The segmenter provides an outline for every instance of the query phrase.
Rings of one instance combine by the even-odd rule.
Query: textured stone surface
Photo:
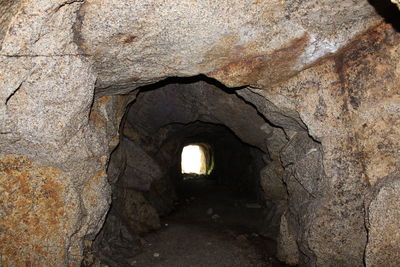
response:
[[[328,150],[337,153],[340,146],[348,146],[352,144],[357,144],[350,148],[343,149],[343,151],[358,153],[359,158],[365,160],[364,169],[364,178],[373,183],[378,179],[395,170],[399,163],[397,155],[398,147],[398,126],[399,92],[397,85],[399,77],[398,64],[395,59],[399,46],[399,36],[390,25],[382,25],[371,30],[345,48],[335,57],[327,59],[323,64],[306,70],[294,78],[270,90],[254,90],[279,107],[297,111],[313,137],[321,142],[327,155],[331,154]],[[325,167],[329,169],[329,162]],[[350,157],[356,157],[353,153]],[[382,170],[382,174],[378,173]]]
[[[287,173],[291,173],[308,194],[314,197],[318,196],[322,191],[324,179],[324,174],[322,166],[322,153],[320,145],[311,139],[306,132],[298,132],[282,150],[280,155],[281,161]]]
[[[119,181],[120,186],[121,186],[142,191],[148,191],[153,181],[160,180],[162,174],[160,168],[155,160],[149,155],[136,143],[128,141],[129,140],[122,139],[120,145],[124,151],[126,160],[126,164],[125,171]]]
[[[398,231],[399,227],[398,223],[400,219],[400,212],[399,208],[400,202],[400,181],[397,175],[397,177],[383,181],[381,185],[379,185],[368,208],[368,221],[367,225],[368,229],[368,244],[366,250],[366,254],[365,258],[366,266],[396,266],[400,264],[400,250],[399,245],[400,239],[400,235]]]
[[[139,125],[150,134],[156,133],[158,129],[171,123],[178,123],[185,124],[199,120],[212,123],[222,123],[229,128],[239,137],[245,142],[261,148],[267,150],[267,145],[264,140],[266,133],[278,136],[280,134],[284,136],[282,132],[275,131],[273,127],[265,122],[263,118],[257,114],[257,110],[249,104],[247,104],[234,94],[228,94],[214,85],[203,81],[192,83],[170,84],[157,90],[149,91],[138,96],[136,104],[133,111],[129,114],[127,120],[132,125]],[[254,129],[250,132],[248,129]],[[280,138],[285,141],[284,137]]]
[[[69,189],[70,185],[65,179],[62,171],[53,167],[44,167],[38,166],[26,158],[7,156],[1,158],[0,171],[0,193],[2,197],[2,203],[0,229],[1,266],[7,266],[42,265],[43,259],[48,259],[48,264],[55,265],[63,265],[68,262],[77,264],[77,259],[72,259],[67,250],[71,244],[69,238],[76,230],[78,207],[77,195],[74,191]],[[75,219],[73,223],[68,217]],[[59,257],[52,257],[56,253]]]
[[[130,260],[125,255],[129,255],[130,258],[140,243],[140,237],[132,232],[128,225],[115,215],[111,209],[109,213],[102,229],[92,247],[89,245],[89,250],[94,250],[84,256],[86,256],[83,262],[84,266],[102,267],[111,266],[119,266],[124,265],[128,266]],[[121,258],[120,255],[123,255]]]
[[[68,1],[2,1],[1,9],[5,8],[11,12],[1,19],[0,84],[0,142],[3,166],[0,172],[2,188],[2,201],[9,203],[7,212],[1,217],[0,222],[7,230],[2,232],[2,238],[1,253],[6,266],[36,265],[79,266],[82,258],[83,247],[82,243],[83,237],[95,235],[102,225],[110,200],[110,187],[107,181],[105,171],[108,158],[109,140],[105,130],[97,131],[94,126],[98,121],[89,121],[89,112],[92,106],[95,77],[92,66],[79,52],[73,42],[73,33],[72,26],[81,3]],[[109,129],[110,136],[116,133]],[[10,222],[15,222],[14,227],[10,227]],[[19,222],[26,219],[26,223]]]
[[[137,233],[142,233],[161,228],[159,217],[156,210],[152,207],[144,197],[142,193],[134,190],[126,189],[124,190],[118,191],[116,198],[114,201],[119,213],[127,224],[130,229]]]
[[[1,212],[0,228],[2,229],[0,236],[1,244],[2,266],[43,265],[45,261],[49,264],[60,266],[66,265],[79,266],[82,255],[82,248],[81,239],[83,235],[96,233],[101,226],[108,203],[109,186],[104,181],[106,175],[99,173],[88,181],[80,191],[76,190],[74,183],[69,178],[71,174],[51,166],[41,166],[25,157],[17,156],[2,156],[0,166],[0,190],[2,197],[3,208]],[[84,215],[83,207],[88,210]],[[83,191],[84,197],[79,196]]]
[[[160,77],[196,75],[201,72],[215,78],[230,86],[239,86],[250,84],[265,87],[291,76],[308,64],[328,54],[335,52],[347,42],[377,22],[378,18],[374,13],[373,7],[363,0],[348,2],[327,1],[318,4],[311,0],[303,1],[280,1],[276,0],[252,1],[207,1],[199,2],[191,0],[177,2],[173,0],[132,1],[91,0],[85,2],[80,12],[80,23],[77,28],[80,47],[87,53],[92,55],[99,73],[98,86],[102,88],[110,87],[121,90],[132,84],[145,83],[156,80]]]
[[[84,238],[92,239],[102,225],[110,200],[110,189],[105,172],[110,153],[118,143],[119,124],[127,104],[135,95],[109,96],[172,76],[187,76],[205,74],[231,86],[252,85],[236,93],[253,104],[270,123],[255,118],[256,111],[243,108],[238,100],[217,102],[219,92],[207,93],[202,88],[186,86],[183,95],[191,101],[185,107],[208,99],[224,111],[202,109],[208,117],[227,125],[243,140],[269,152],[271,160],[279,160],[281,150],[286,142],[293,146],[295,158],[283,153],[283,158],[288,164],[283,175],[289,194],[288,228],[298,241],[300,263],[312,266],[362,266],[364,251],[367,244],[366,262],[372,266],[392,260],[391,255],[398,255],[399,245],[388,238],[399,234],[392,221],[397,216],[396,209],[390,210],[386,219],[379,217],[385,207],[391,207],[398,200],[388,186],[379,187],[369,208],[369,238],[365,230],[364,198],[370,188],[399,169],[400,126],[399,71],[399,34],[381,20],[367,1],[274,1],[176,1],[170,0],[132,1],[95,0],[77,1],[55,0],[0,1],[0,154],[1,201],[7,205],[0,212],[2,265],[29,265],[80,266]],[[314,184],[314,174],[321,171],[308,161],[320,160],[307,158],[317,152],[304,155],[314,147],[303,147],[299,132],[307,139],[311,136],[319,146],[318,153],[322,153],[323,182]],[[177,109],[171,109],[177,114],[164,116],[166,124],[179,119],[186,121],[200,119],[195,116],[188,118]],[[386,233],[376,232],[377,227],[385,227]],[[95,85],[98,93],[94,99]],[[234,114],[241,119],[231,119]]]
[[[310,229],[299,236],[304,241],[300,243],[300,249],[311,258],[310,264],[322,265],[331,264],[361,266],[366,240],[366,233],[364,225],[364,215],[363,200],[367,190],[365,182],[373,183],[398,168],[398,123],[399,94],[398,87],[393,84],[398,82],[398,61],[392,58],[398,49],[398,34],[388,25],[382,25],[371,30],[345,48],[335,57],[329,58],[321,64],[302,72],[297,76],[271,90],[252,90],[266,98],[280,108],[296,110],[308,128],[309,132],[322,146],[325,181],[317,190],[322,198],[308,203],[308,209],[302,211],[301,224]],[[295,184],[297,179],[289,179],[288,190],[294,193],[292,197],[298,195],[300,199],[305,199],[300,190],[307,189]]]
[[[3,39],[8,30],[11,21],[17,12],[20,5],[21,1],[13,0],[1,0],[0,3],[0,12],[2,15],[0,19],[0,50],[1,48]]]
[[[293,234],[293,233],[294,232],[289,230],[289,225],[287,221],[286,215],[285,214],[281,217],[280,230],[278,240],[278,251],[277,256],[279,260],[288,264],[289,265],[297,265],[300,263],[299,256],[299,252],[298,247],[296,242],[296,238]]]
[[[287,198],[287,193],[286,188],[283,182],[283,174],[284,170],[281,165],[277,161],[273,161],[261,170],[260,175],[260,182],[264,192],[266,198],[270,200],[283,200]]]

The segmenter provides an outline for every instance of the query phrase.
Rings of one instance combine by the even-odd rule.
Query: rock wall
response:
[[[3,205],[0,222],[1,256],[1,266],[37,266],[50,264],[56,266],[80,266],[83,248],[82,241],[84,236],[96,234],[102,225],[105,213],[108,208],[110,191],[106,178],[105,168],[108,157],[108,141],[102,134],[95,131],[89,120],[89,114],[93,100],[95,73],[91,65],[85,57],[81,56],[73,39],[72,25],[75,21],[80,4],[67,1],[2,1],[1,7],[11,12],[1,19],[0,85],[1,89],[0,119],[1,167],[0,173],[1,195]]]
[[[278,169],[277,177],[287,183],[289,208],[282,223],[282,239],[290,241],[288,260],[299,259],[301,265],[316,266],[362,266],[364,259],[367,266],[392,265],[399,256],[396,205],[399,153],[399,34],[390,24],[384,23],[368,1],[360,0],[348,2],[283,1],[273,0],[246,2],[240,0],[212,2],[153,0],[149,2],[100,0],[72,1],[59,0],[15,1],[1,0],[0,9],[5,15],[0,18],[0,188],[3,207],[0,211],[0,259],[3,266],[40,265],[79,266],[82,258],[84,238],[92,240],[101,227],[110,203],[110,186],[105,173],[109,157],[118,142],[118,128],[127,105],[135,95],[120,95],[171,76],[189,76],[205,74],[229,86],[250,86],[237,94],[253,105],[272,125],[259,124],[243,139],[258,140],[257,146],[265,148],[272,160],[282,159],[284,169]],[[315,153],[321,153],[322,161],[313,159]],[[295,252],[294,239],[301,253]],[[231,128],[239,127],[233,120]]]
[[[361,266],[364,248],[362,244],[366,243],[367,233],[364,226],[365,211],[364,206],[364,199],[376,181],[398,170],[398,124],[399,92],[394,84],[398,82],[397,64],[392,61],[393,51],[398,50],[398,34],[388,25],[382,25],[371,30],[345,47],[336,56],[327,58],[324,62],[304,71],[294,78],[270,90],[251,90],[271,101],[278,107],[297,110],[303,122],[307,125],[309,133],[322,144],[324,170],[326,175],[323,187],[317,192],[322,193],[323,199],[316,201],[317,206],[309,205],[314,209],[312,222],[308,223],[309,230],[304,232],[311,235],[299,243],[309,243],[308,247],[317,257],[316,265],[325,265],[328,258],[340,265],[346,265],[353,259],[352,266]],[[379,258],[385,257],[374,254],[366,257]],[[396,249],[385,255],[397,255]],[[392,260],[387,256],[385,263],[391,264]],[[392,225],[388,217],[386,224]],[[307,189],[307,182],[301,184]],[[373,237],[369,237],[369,242],[373,242]]]

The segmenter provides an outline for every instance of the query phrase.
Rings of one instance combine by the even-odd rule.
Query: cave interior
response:
[[[256,251],[254,257],[260,262],[269,261],[277,266],[286,266],[275,257],[281,215],[289,210],[288,191],[283,177],[284,169],[290,169],[293,162],[303,161],[300,166],[308,175],[321,176],[321,158],[319,143],[308,135],[306,127],[295,113],[278,111],[271,103],[269,108],[276,111],[268,113],[269,119],[250,101],[259,100],[258,105],[267,103],[246,88],[228,88],[212,79],[202,75],[188,78],[171,78],[134,90],[135,99],[128,104],[120,126],[120,139],[118,145],[111,154],[107,172],[109,182],[112,186],[112,204],[102,229],[86,253],[95,255],[103,262],[113,266],[129,266],[130,262],[139,262],[139,266],[155,264],[154,259],[159,261],[147,247],[147,236],[170,229],[176,224],[190,225],[195,234],[199,226],[212,231],[205,236],[230,233],[230,242],[242,239]],[[204,155],[204,174],[182,173],[182,151],[187,144],[200,146]],[[305,151],[306,156],[283,154],[284,146],[289,151],[297,150]],[[314,196],[302,188],[298,194],[307,193],[301,198]],[[185,239],[184,231],[174,237]],[[191,239],[202,238],[199,233]],[[236,253],[234,248],[230,253]]]

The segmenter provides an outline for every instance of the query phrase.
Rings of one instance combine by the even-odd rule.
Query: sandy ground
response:
[[[158,231],[142,236],[142,248],[140,253],[130,260],[131,266],[163,266],[168,267],[212,266],[286,266],[274,258],[276,244],[271,240],[265,238],[260,235],[262,225],[263,209],[253,199],[239,197],[224,187],[215,185],[212,181],[202,180],[188,180],[180,189],[181,203],[177,204],[177,209],[173,214],[162,219],[162,229]]]

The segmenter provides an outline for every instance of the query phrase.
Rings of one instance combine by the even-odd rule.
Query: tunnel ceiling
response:
[[[284,132],[281,128],[274,127],[266,121],[262,114],[258,113],[256,108],[236,94],[234,90],[226,88],[220,85],[219,87],[206,81],[197,78],[191,83],[186,82],[176,83],[171,83],[154,90],[143,89],[131,107],[127,115],[127,122],[136,128],[144,130],[149,134],[155,133],[161,128],[169,124],[177,123],[186,124],[197,121],[205,122],[224,125],[231,129],[243,142],[256,146],[265,151],[272,150],[277,151],[287,140]]]
[[[191,76],[202,73],[215,78],[230,86],[254,85],[260,87],[268,87],[293,75],[309,64],[325,56],[336,52],[353,38],[377,23],[380,19],[367,1],[361,0],[348,2],[326,1],[316,4],[314,0],[298,1],[255,1],[251,4],[243,1],[175,1],[131,1],[89,0],[84,2],[79,14],[79,22],[76,26],[76,37],[82,50],[92,56],[98,73],[97,86],[111,93],[115,90],[120,91],[128,90],[133,85],[145,84],[157,81],[158,77]]]

